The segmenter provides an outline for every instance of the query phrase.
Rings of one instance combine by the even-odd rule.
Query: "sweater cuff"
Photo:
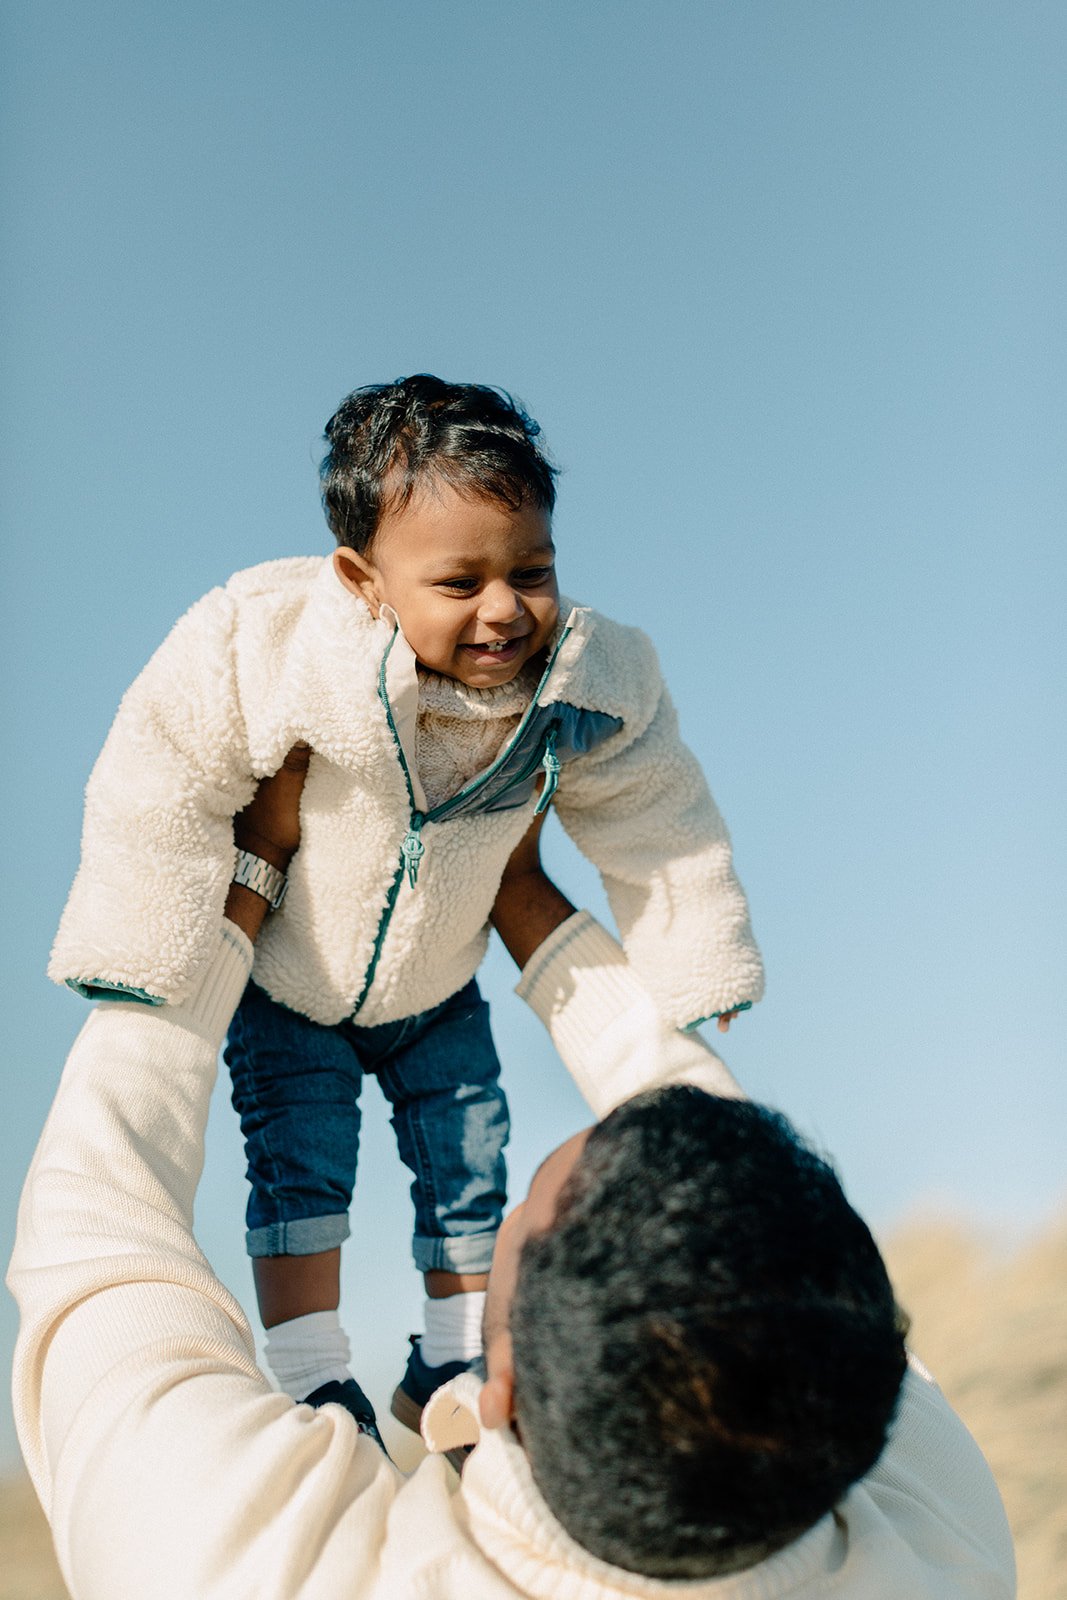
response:
[[[722,1061],[698,1035],[686,1035],[665,1025],[647,991],[632,971],[620,946],[587,911],[580,911],[558,927],[536,950],[523,972],[516,991],[543,1021],[559,1054],[594,1113],[601,1118],[622,1101],[651,1087],[684,1082],[719,1096],[741,1097],[742,1091]]]
[[[234,924],[225,919],[221,926],[218,945],[215,954],[202,972],[192,993],[180,1004],[167,1006],[156,1014],[200,1034],[217,1052],[221,1047],[234,1012],[248,982],[253,963],[253,945],[246,935]]]
[[[515,993],[525,1001],[550,1031],[557,1043],[581,1052],[595,1045],[604,1028],[636,1002],[647,1001],[647,994],[632,973],[621,947],[589,912],[581,909],[561,924],[539,946],[523,970]]]

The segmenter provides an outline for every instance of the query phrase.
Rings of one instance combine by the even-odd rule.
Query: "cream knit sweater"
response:
[[[426,1418],[428,1440],[440,1448],[481,1435],[460,1484],[441,1456],[432,1456],[406,1481],[337,1406],[314,1411],[274,1392],[256,1366],[248,1321],[194,1243],[192,1214],[218,1046],[249,970],[252,947],[227,923],[198,988],[181,1007],[101,1006],[92,1013],[75,1044],[27,1181],[9,1282],[23,1314],[13,1382],[16,1416],[25,1458],[51,1523],[62,1569],[74,1600],[514,1600],[525,1595],[545,1600],[810,1600],[1006,1600],[1014,1593],[1011,1546],[996,1488],[977,1448],[934,1385],[917,1369],[909,1373],[891,1441],[875,1469],[834,1512],[770,1561],[727,1579],[670,1584],[609,1568],[577,1547],[550,1514],[533,1483],[526,1456],[509,1430],[481,1432],[476,1421],[477,1384],[469,1376],[439,1392]],[[597,1114],[654,1080],[685,1078],[720,1093],[739,1093],[724,1067],[699,1040],[665,1033],[614,942],[585,914],[578,914],[540,948],[524,973],[521,990],[545,1021]]]
[[[536,689],[539,674],[525,671],[510,683],[489,688],[475,688],[418,668],[418,708],[415,739],[416,764],[428,807],[433,808],[450,798],[495,760],[506,740],[513,734]]]

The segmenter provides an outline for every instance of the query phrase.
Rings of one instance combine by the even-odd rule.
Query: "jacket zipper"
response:
[[[534,812],[535,817],[543,814],[548,808],[557,788],[561,764],[556,753],[557,726],[551,725],[547,733],[544,753],[541,763],[545,776],[545,782]]]
[[[553,651],[527,709],[513,735],[499,755],[489,767],[454,795],[437,807],[424,814],[422,820],[435,821],[441,820],[468,798],[489,783],[507,760],[511,752],[519,742],[539,705],[541,695],[561,649],[572,629],[568,627],[564,630]],[[551,786],[554,792],[558,778],[558,760],[554,752],[554,736],[552,760],[556,765],[556,782]],[[405,766],[405,774],[410,792],[410,783]],[[384,680],[380,677],[380,687]]]
[[[372,984],[401,885],[405,873],[412,888],[416,886],[420,864],[426,849],[420,832],[425,822],[440,820],[461,803],[487,784],[504,763],[523,735],[539,703],[540,697],[562,647],[572,629],[565,627],[546,666],[529,705],[511,739],[490,767],[448,800],[424,813],[416,808],[410,774],[396,727],[385,684],[386,665],[399,629],[395,629],[382,657],[378,679],[378,694],[384,708],[408,794],[410,815],[407,831],[401,844],[399,861],[387,895],[362,989],[354,1005],[352,1016],[362,1008]],[[538,816],[546,809],[557,787],[560,764],[555,752],[556,728],[550,728],[542,763],[547,778],[535,812]]]

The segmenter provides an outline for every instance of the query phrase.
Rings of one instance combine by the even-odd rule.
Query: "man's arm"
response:
[[[602,1117],[622,1100],[658,1084],[686,1082],[723,1097],[740,1097],[743,1093],[724,1065],[698,1036],[665,1028],[648,995],[635,978],[620,947],[587,912],[577,912],[542,871],[538,854],[539,826],[535,824],[513,856],[494,907],[493,922],[513,957],[524,967],[518,990],[544,1022],[558,1051],[596,1115]],[[935,1566],[948,1550],[956,1562],[970,1541],[975,1571],[989,1576],[988,1594],[1009,1597],[1014,1591],[1011,1538],[996,1486],[977,1446],[922,1368],[913,1360],[887,1447],[872,1471],[853,1492],[852,1515],[865,1516],[872,1501],[880,1519],[894,1523],[905,1506],[910,1541]]]
[[[310,746],[298,744],[290,750],[278,772],[260,784],[251,802],[234,820],[234,841],[238,847],[260,857],[285,873],[300,841],[299,805],[311,756]],[[257,938],[269,909],[267,900],[240,884],[230,883],[225,904],[225,917],[241,929],[252,943]]]
[[[513,853],[504,872],[490,919],[506,948],[520,969],[524,968],[534,953],[562,924],[575,915],[576,909],[542,870],[539,841],[548,812],[537,816]]]
[[[578,912],[542,870],[539,849],[543,817],[536,820],[512,856],[500,885],[491,920],[522,972],[517,992],[543,1021],[560,1056],[596,1117],[603,1117],[618,1104],[643,1090],[667,1083],[690,1083],[720,1096],[736,1098],[744,1094],[728,1070],[700,1036],[667,1027],[647,991],[633,974],[621,947],[588,912]]]
[[[612,694],[633,704],[622,731],[565,769],[553,803],[560,821],[583,855],[598,868],[629,960],[666,1020],[680,1029],[746,1008],[763,997],[763,964],[752,933],[746,899],[734,869],[729,835],[698,761],[680,737],[676,713],[650,642],[634,630],[612,628]]]
[[[256,1365],[251,1333],[241,1308],[213,1273],[193,1238],[193,1201],[203,1161],[203,1139],[219,1046],[251,967],[251,933],[266,907],[243,890],[196,991],[183,1005],[154,1008],[116,1002],[95,1007],[75,1043],[25,1186],[8,1282],[22,1313],[13,1381],[16,1421],[26,1461],[50,1521],[63,1574],[79,1600],[141,1600],[146,1593],[169,1600],[231,1600],[235,1594],[337,1592],[375,1559],[398,1475],[382,1453],[337,1407],[311,1413],[273,1391]],[[291,774],[259,790],[260,805],[244,818],[267,846],[274,802],[294,811],[300,785]]]

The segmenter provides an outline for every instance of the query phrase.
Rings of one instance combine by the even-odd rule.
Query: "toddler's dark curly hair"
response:
[[[515,511],[528,502],[550,513],[554,509],[556,469],[537,443],[540,427],[508,393],[486,385],[450,383],[429,374],[418,374],[386,384],[359,387],[342,402],[324,430],[329,447],[320,467],[323,505],[329,525],[338,543],[363,554],[372,544],[383,508],[406,506],[420,481],[434,478],[473,498],[490,498]]]

